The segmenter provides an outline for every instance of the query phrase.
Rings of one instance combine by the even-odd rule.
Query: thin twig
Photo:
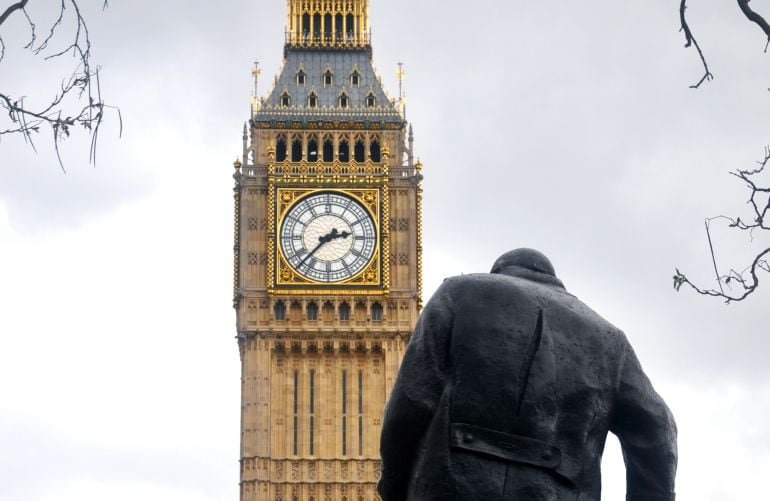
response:
[[[694,45],[698,53],[704,69],[704,74],[700,80],[695,84],[690,86],[690,88],[697,89],[707,80],[711,80],[714,78],[712,73],[710,71],[707,62],[698,42],[692,33],[686,18],[686,0],[681,0],[680,7],[680,19],[681,27],[680,31],[684,32],[686,41],[685,48],[688,48]]]
[[[707,235],[713,264],[716,278],[720,288],[720,290],[724,295],[724,291],[722,287],[721,282],[719,279],[720,275],[719,274],[712,240],[710,232],[709,224],[709,220],[705,220],[705,226]]]

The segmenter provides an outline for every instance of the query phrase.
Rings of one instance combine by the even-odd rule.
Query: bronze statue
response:
[[[483,501],[599,501],[601,496],[600,463],[608,430],[619,436],[627,470],[627,501],[673,501],[677,459],[675,423],[669,409],[654,390],[624,334],[566,291],[546,256],[532,249],[519,249],[500,256],[490,273],[448,278],[426,306],[415,329],[385,411],[381,441],[382,475],[378,488],[383,501],[452,500]]]

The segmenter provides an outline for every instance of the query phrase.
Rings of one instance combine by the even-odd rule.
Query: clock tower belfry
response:
[[[414,160],[412,129],[405,120],[403,99],[389,99],[373,66],[367,0],[289,0],[283,65],[267,97],[253,97],[250,122],[244,126],[242,158],[235,162],[235,252],[234,303],[242,371],[240,501],[375,501],[380,470],[379,447],[382,412],[421,307],[422,271],[422,165]]]

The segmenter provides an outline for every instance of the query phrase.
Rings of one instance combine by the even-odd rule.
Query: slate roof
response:
[[[276,120],[342,120],[404,122],[395,104],[386,95],[372,65],[371,50],[311,50],[293,49],[287,51],[284,65],[276,84],[267,98],[263,99],[260,109],[255,112],[254,120],[258,122]],[[322,78],[328,69],[333,73],[333,85],[324,87]],[[308,108],[308,96],[314,91],[318,98],[318,107]],[[347,108],[340,108],[339,97],[344,90],[350,100]],[[281,107],[281,96],[287,91],[291,99],[291,107]],[[297,85],[297,74],[301,68],[307,77],[305,85]],[[355,69],[360,74],[360,82],[358,86],[351,85],[351,76]],[[376,97],[376,107],[366,107],[366,98],[371,93]]]

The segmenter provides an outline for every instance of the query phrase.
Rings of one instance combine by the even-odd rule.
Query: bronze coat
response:
[[[608,430],[619,436],[626,464],[628,501],[673,501],[676,464],[676,427],[670,411],[652,387],[624,334],[566,291],[556,277],[516,267],[514,276],[485,274],[448,278],[424,309],[407,350],[398,377],[386,407],[381,440],[382,476],[378,488],[383,501],[454,500],[599,501],[601,496],[600,463]]]

